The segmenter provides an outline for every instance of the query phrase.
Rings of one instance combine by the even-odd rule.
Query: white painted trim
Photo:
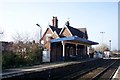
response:
[[[65,25],[60,32],[59,34],[60,36],[63,31],[65,27]]]
[[[55,32],[58,37],[59,38],[60,38],[56,31],[52,32],[54,31],[50,28],[50,26],[47,27],[51,30],[52,34],[52,36]]]
[[[42,36],[41,39],[41,41],[43,37],[47,31],[47,29],[51,29],[49,30],[51,31],[53,36],[54,32],[53,31],[50,27],[50,25],[48,25],[46,30]]]
[[[48,25],[46,30],[42,36],[40,40],[42,40],[43,37],[47,31],[47,28],[48,30],[49,28],[52,33],[53,35],[53,32],[51,28],[50,27],[50,25]]]
[[[72,34],[66,25],[65,25],[60,32],[61,33],[59,34],[60,36],[66,27],[71,36],[74,36]]]
[[[52,37],[52,34],[46,34],[46,37]]]
[[[68,28],[67,25],[66,27],[69,32],[71,36],[73,36],[71,32]]]
[[[60,38],[56,31],[53,32],[56,34],[58,38]]]
[[[53,34],[54,32],[53,31],[50,27],[50,25],[47,27],[50,29]]]
[[[64,41],[64,43],[68,43],[73,44],[83,45],[90,46],[89,44],[79,43],[76,42],[72,42]]]

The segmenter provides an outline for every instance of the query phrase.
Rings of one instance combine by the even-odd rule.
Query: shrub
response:
[[[40,64],[42,61],[42,49],[36,48],[38,49],[36,49],[30,53],[28,55],[28,59],[29,63],[34,64]]]
[[[24,59],[19,55],[15,53],[11,53],[13,52],[9,53],[3,53],[2,58],[2,65],[3,69],[8,68],[10,68],[19,67],[20,65],[24,65],[26,63],[25,59]]]

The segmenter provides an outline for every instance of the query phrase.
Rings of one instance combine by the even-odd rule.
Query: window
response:
[[[53,36],[50,34],[46,34],[46,41],[48,41],[48,37],[49,38]]]

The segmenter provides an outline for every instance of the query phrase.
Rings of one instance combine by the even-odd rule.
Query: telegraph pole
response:
[[[2,42],[0,40],[0,55],[2,52]],[[0,35],[4,33],[2,32],[0,32]]]
[[[2,61],[2,42],[0,40],[0,62]],[[0,69],[0,74],[2,74],[2,63],[0,63]],[[2,32],[0,32],[0,35],[4,33]],[[2,77],[1,75],[0,78]]]
[[[102,39],[101,44],[103,44],[103,34],[105,34],[105,32],[100,32],[102,35]]]
[[[111,40],[109,40],[109,44],[110,50],[111,52]]]

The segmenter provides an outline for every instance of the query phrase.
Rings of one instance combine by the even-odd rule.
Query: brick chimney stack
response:
[[[53,16],[52,22],[54,27],[58,27],[58,22],[57,17],[55,17]]]

